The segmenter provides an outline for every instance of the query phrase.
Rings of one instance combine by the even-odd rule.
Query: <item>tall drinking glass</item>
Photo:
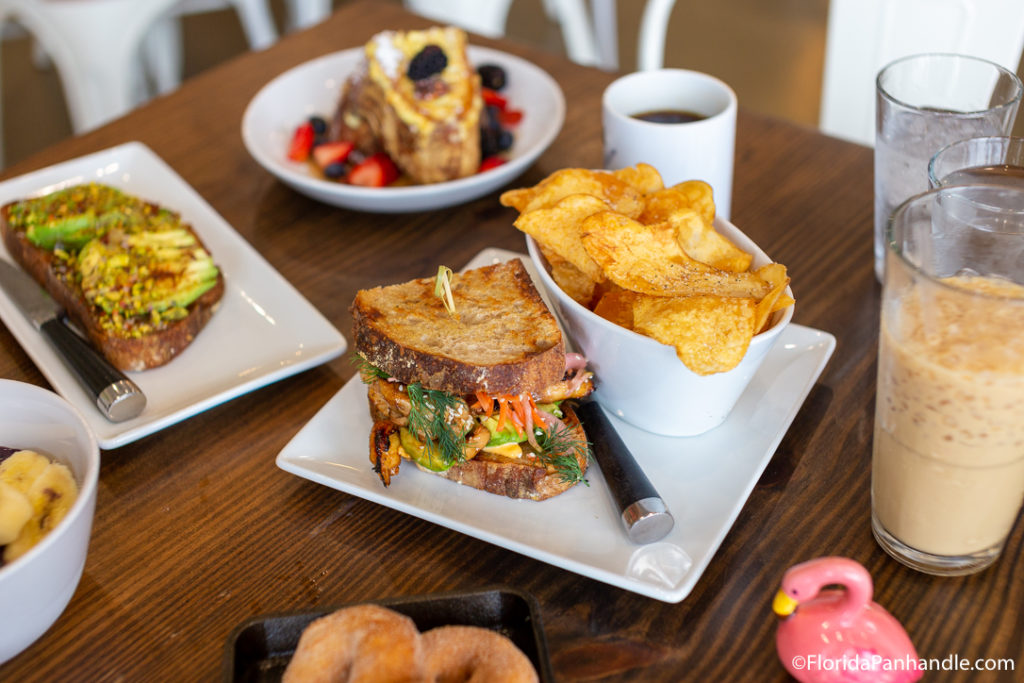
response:
[[[981,136],[1008,135],[1012,127],[1024,89],[1016,74],[992,62],[968,56],[951,54],[921,54],[896,60],[881,70],[876,79],[875,210],[874,254],[876,275],[881,281],[885,256],[884,231],[892,211],[908,197],[928,189],[927,168],[930,158],[940,149],[957,140]]]
[[[948,185],[985,183],[1014,186],[1024,190],[1024,137],[988,136],[957,141],[938,151],[932,158],[928,166],[929,185],[933,188]]]
[[[994,185],[963,185],[940,188],[915,196],[896,209],[890,222],[882,299],[877,396],[872,467],[872,525],[876,540],[891,556],[920,571],[941,575],[969,574],[996,561],[1024,500],[1024,199],[1024,190]]]

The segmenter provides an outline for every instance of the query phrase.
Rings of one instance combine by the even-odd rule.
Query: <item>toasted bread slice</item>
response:
[[[554,316],[550,313],[520,259],[513,260],[452,275],[452,289],[455,305],[455,318],[447,312],[441,299],[434,294],[435,278],[423,278],[400,284],[359,291],[350,309],[354,319],[355,348],[368,362],[405,384],[420,383],[426,388],[462,395],[483,391],[493,395],[537,393],[562,378],[565,371],[564,340]]]
[[[467,36],[463,30],[452,27],[434,27],[421,31],[384,31],[374,36],[365,47],[365,70],[354,75],[346,82],[334,122],[334,137],[353,141],[367,154],[383,149],[403,172],[417,183],[435,183],[468,176],[478,172],[480,161],[480,118],[483,106],[479,76],[469,62],[466,54]],[[440,71],[416,80],[409,76],[410,64],[426,46],[440,47],[447,62]]]
[[[224,275],[218,270],[215,283],[186,307],[184,313],[173,319],[154,321],[147,325],[150,331],[124,329],[110,324],[110,316],[86,297],[80,285],[81,277],[68,265],[69,261],[51,250],[37,246],[27,238],[24,219],[12,220],[12,213],[19,201],[0,206],[0,234],[11,257],[43,287],[85,335],[94,347],[116,367],[124,371],[139,371],[166,364],[191,343],[213,315],[225,291]],[[160,206],[136,199],[143,212],[160,212]],[[195,238],[197,247],[206,249],[192,227],[182,223],[176,223]],[[83,205],[74,208],[79,211],[83,210]]]
[[[539,501],[560,494],[575,485],[576,481],[566,479],[554,468],[545,466],[537,460],[529,457],[509,458],[481,450],[474,458],[454,466],[443,472],[433,472],[420,467],[422,471],[427,471],[458,483],[499,495]],[[586,436],[575,413],[568,406],[563,404],[564,422],[572,431],[573,438],[581,444],[586,443]],[[574,453],[582,473],[586,472],[588,461],[585,448]]]

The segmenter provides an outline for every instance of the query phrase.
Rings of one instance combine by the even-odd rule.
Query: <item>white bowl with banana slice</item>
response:
[[[0,380],[0,616],[0,664],[14,657],[35,642],[59,618],[77,588],[86,559],[94,512],[100,461],[98,442],[79,411],[57,394],[37,386],[12,380]]]

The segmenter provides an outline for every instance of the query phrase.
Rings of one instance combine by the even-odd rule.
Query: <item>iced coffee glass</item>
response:
[[[906,565],[933,575],[958,575],[976,572],[992,564],[998,557],[1016,519],[1024,497],[1024,190],[1002,186],[975,185],[939,188],[914,197],[898,207],[888,225],[888,247],[882,296],[877,395],[872,472],[872,524],[875,538],[888,553]]]

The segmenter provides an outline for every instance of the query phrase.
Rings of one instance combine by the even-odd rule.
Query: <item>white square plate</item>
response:
[[[178,357],[162,367],[127,374],[145,393],[148,405],[139,417],[118,424],[106,420],[59,356],[4,292],[0,289],[0,317],[56,391],[80,409],[104,450],[122,446],[238,396],[339,356],[347,348],[345,338],[197,193],[161,159],[142,143],[133,142],[55,165],[0,183],[0,204],[87,182],[103,182],[181,213],[184,220],[191,223],[224,273],[226,288],[220,307],[200,334]],[[0,242],[0,258],[13,260]]]
[[[610,415],[611,422],[668,505],[677,523],[667,537],[656,543],[638,546],[627,539],[599,468],[593,463],[587,474],[589,486],[579,485],[556,497],[539,502],[506,498],[463,486],[406,465],[386,489],[372,469],[366,446],[372,423],[367,409],[366,389],[357,374],[307,424],[277,456],[277,465],[288,472],[458,531],[582,575],[666,602],[679,602],[689,594],[733,524],[753,488],[835,348],[833,335],[791,323],[783,332],[726,421],[718,427],[697,437],[669,438],[641,431]],[[466,267],[472,268],[518,256],[533,273],[529,257],[491,248],[477,255]]]

